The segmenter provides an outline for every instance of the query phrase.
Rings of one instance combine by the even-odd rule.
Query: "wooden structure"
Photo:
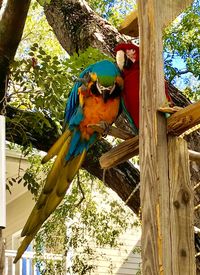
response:
[[[177,112],[168,119],[166,124],[166,120],[159,110],[165,100],[163,64],[162,55],[162,29],[168,24],[186,8],[192,3],[192,0],[162,0],[138,0],[138,16],[140,36],[140,132],[139,137],[134,137],[126,141],[116,149],[116,148],[109,152],[109,158],[114,158],[115,163],[123,161],[131,156],[138,153],[138,144],[139,144],[141,187],[142,231],[142,274],[147,275],[196,275],[194,247],[193,213],[194,209],[193,202],[193,191],[190,183],[189,158],[186,141],[178,137],[181,134],[186,130],[200,123],[200,116],[199,114],[200,102],[187,107]],[[135,12],[125,21],[122,27],[122,31],[129,35],[135,33],[134,27],[137,21],[137,13]],[[101,165],[105,168],[114,165],[106,163],[108,156],[104,155],[100,161]],[[119,156],[125,149],[126,156],[119,160]],[[132,21],[129,19],[132,15]]]
[[[4,267],[4,259],[5,261],[4,253],[4,249],[5,249],[3,240],[2,235],[2,229],[5,228],[6,224],[6,193],[6,182],[5,163],[5,117],[0,113],[0,160],[0,275],[3,273]]]
[[[110,150],[109,152],[104,154],[100,159],[100,164],[103,169],[108,169],[117,165],[139,154],[139,136],[130,137],[130,134],[123,132],[120,128],[119,132],[115,127],[111,127],[110,132],[111,135],[125,140],[124,142]],[[197,102],[182,109],[176,112],[170,116],[167,120],[167,133],[169,134],[178,136],[182,134],[192,127],[200,124],[200,116],[199,112],[200,108],[200,102]],[[192,160],[200,160],[200,153],[189,150],[189,158]],[[159,107],[158,110],[161,110]],[[167,110],[168,112],[171,110]],[[101,132],[100,130],[97,131]],[[163,112],[163,107],[162,109]]]

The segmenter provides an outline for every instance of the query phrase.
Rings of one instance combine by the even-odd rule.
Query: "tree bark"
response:
[[[63,48],[71,55],[75,52],[77,53],[81,50],[84,50],[90,46],[98,49],[110,56],[115,56],[114,49],[115,45],[121,41],[127,42],[126,41],[131,40],[126,37],[118,32],[118,30],[114,27],[107,21],[95,13],[88,5],[86,1],[82,0],[64,0],[60,1],[56,0],[52,0],[50,4],[45,5],[44,9],[46,17],[49,23]]]
[[[3,108],[4,98],[7,81],[6,78],[9,71],[9,65],[11,61],[12,61],[14,57],[22,35],[25,22],[30,3],[30,0],[17,0],[19,1],[8,0],[0,21],[0,110]],[[0,9],[2,3],[0,1]]]

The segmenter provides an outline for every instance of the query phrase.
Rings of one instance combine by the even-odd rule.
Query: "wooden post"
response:
[[[2,229],[5,228],[6,224],[6,181],[5,164],[6,160],[5,155],[5,118],[4,116],[0,114],[0,161],[0,275],[2,275],[3,274],[5,258],[5,251],[4,242],[2,234]]]
[[[190,174],[189,167],[188,163],[189,161],[188,157],[187,142],[181,138],[176,138],[169,136],[168,148],[169,152],[169,179],[170,197],[169,212],[168,225],[170,228],[170,236],[172,245],[171,252],[172,255],[176,255],[172,263],[172,274],[195,274],[195,262],[194,239],[194,233],[193,224],[194,220],[193,213],[194,215],[193,207],[194,209],[193,196],[193,189],[190,183]]]
[[[3,275],[4,274],[4,270],[5,256],[5,248],[3,239],[2,234],[2,229],[0,229],[0,275]]]
[[[185,8],[190,1],[168,0],[138,0],[138,13],[140,36],[140,119],[139,148],[140,152],[141,186],[142,229],[142,238],[141,242],[142,248],[142,273],[145,275],[195,275],[194,261],[186,261],[187,267],[180,268],[181,263],[180,258],[188,252],[187,256],[190,260],[194,255],[192,238],[188,239],[190,249],[186,252],[183,248],[181,257],[174,253],[180,250],[174,248],[174,241],[183,237],[179,230],[172,231],[169,221],[173,216],[174,210],[172,207],[169,173],[174,176],[177,172],[175,170],[175,165],[169,165],[168,160],[168,151],[166,119],[156,111],[165,101],[163,64],[162,55],[162,27],[180,13],[181,9]],[[186,225],[184,217],[179,216],[175,224],[180,228],[181,224]],[[190,223],[186,231],[193,228]],[[175,156],[176,152],[170,152]],[[183,164],[181,159],[179,165]],[[188,202],[187,211],[190,205]]]

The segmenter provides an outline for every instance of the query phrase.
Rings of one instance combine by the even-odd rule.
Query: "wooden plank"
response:
[[[119,28],[119,32],[123,34],[135,37],[138,37],[139,35],[138,18],[138,14],[137,10],[133,10],[129,15],[127,15],[125,19],[122,23]]]
[[[143,274],[148,275],[152,274],[154,275],[163,274],[164,266],[168,264],[163,262],[163,250],[165,249],[166,253],[165,256],[169,263],[165,274],[172,274],[170,266],[171,250],[170,252],[171,243],[165,241],[166,236],[162,236],[163,227],[166,223],[168,214],[164,209],[165,205],[169,199],[168,172],[166,126],[164,117],[157,113],[157,109],[161,106],[164,101],[164,79],[162,53],[162,33],[159,19],[160,15],[161,2],[156,0],[146,1],[138,0],[138,11],[140,31],[140,138],[139,146],[140,154],[140,180],[141,186],[140,191],[142,219],[142,237],[141,241],[142,249],[142,270]],[[165,198],[162,197],[165,191]]]
[[[108,126],[107,123],[106,123],[102,121],[98,124],[90,124],[86,127],[90,127],[92,128],[96,131],[102,135],[103,135],[107,134],[112,136],[116,138],[119,138],[124,140],[132,138],[134,136],[131,133],[126,131],[122,129],[120,129],[114,126]]]
[[[108,152],[102,155],[99,161],[101,166],[103,169],[107,169],[115,166],[126,161],[132,157],[139,154],[139,136],[137,136],[123,142],[117,146],[113,148]]]
[[[189,156],[189,158],[191,161],[200,162],[200,152],[197,152],[192,150],[188,150]]]
[[[103,154],[99,160],[102,169],[109,169],[116,166],[121,163],[122,163],[139,154],[139,136],[136,136],[121,143],[107,152],[108,153]],[[200,152],[197,152],[192,150],[188,150],[189,156],[189,160],[197,162],[200,162]]]
[[[193,210],[194,206],[193,199],[193,191],[192,186],[190,183],[190,176],[188,156],[187,143],[186,141],[180,138],[171,137],[168,137],[169,143],[168,142],[169,156],[169,178],[170,190],[169,219],[170,233],[169,238],[171,238],[172,247],[171,248],[171,254],[176,256],[174,261],[172,261],[172,274],[177,275],[184,275],[182,274],[192,275],[196,274],[195,261],[194,237],[193,220]]]
[[[162,26],[163,28],[167,26],[170,23],[182,12],[189,6],[193,3],[193,0],[163,0],[162,3],[162,5],[160,7],[160,18],[162,18]]]
[[[199,124],[200,124],[200,101],[193,104],[189,105],[181,110],[175,113],[169,117],[167,123],[168,133],[172,134],[177,136],[182,134],[182,133],[195,126]]]
[[[167,26],[170,23],[182,12],[190,5],[192,4],[193,0],[180,0],[176,1],[170,0],[166,0],[161,2],[163,2],[163,4],[162,9],[160,14],[163,16],[162,25],[163,28]],[[138,15],[138,12],[139,11],[135,10],[129,14],[127,15],[122,23],[119,28],[119,32],[123,34],[135,37],[139,37]],[[164,12],[167,10],[169,12]]]

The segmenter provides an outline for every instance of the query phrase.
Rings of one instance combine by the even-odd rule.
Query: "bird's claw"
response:
[[[88,124],[87,127],[90,127],[101,135],[102,137],[106,137],[108,134],[110,130],[110,126],[107,122],[103,121],[99,122],[101,123],[95,124]]]
[[[102,121],[101,120],[100,124],[104,130],[103,134],[102,132],[102,137],[106,137],[108,134],[110,130],[110,124],[106,123],[108,122]]]
[[[184,108],[177,106],[170,107],[168,106],[164,106],[162,107],[161,107],[157,110],[160,112],[165,113],[172,114]]]

